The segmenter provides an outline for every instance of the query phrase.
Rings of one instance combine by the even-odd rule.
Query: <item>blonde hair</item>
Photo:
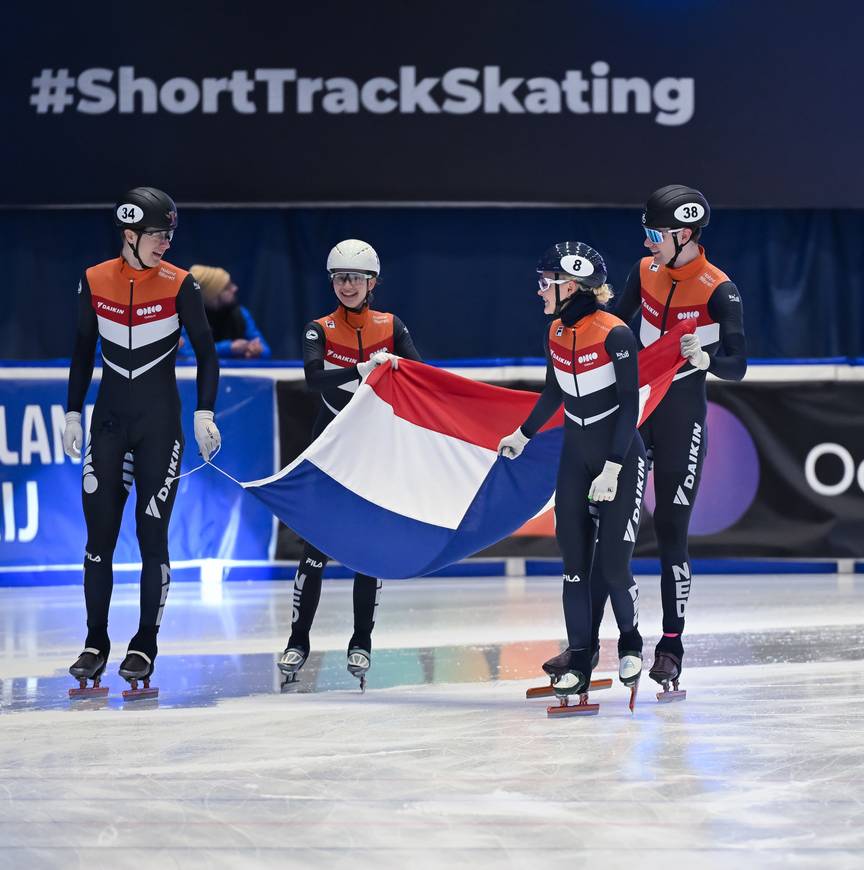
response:
[[[613,288],[607,283],[605,283],[599,287],[592,288],[599,304],[604,305],[608,303],[614,296]]]

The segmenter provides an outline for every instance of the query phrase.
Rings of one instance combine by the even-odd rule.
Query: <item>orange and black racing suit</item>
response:
[[[675,637],[683,632],[692,575],[688,550],[688,530],[707,446],[706,417],[706,372],[684,364],[663,399],[640,430],[649,459],[653,463],[656,504],[654,522],[661,563],[661,589],[664,635]],[[747,368],[742,302],[739,290],[724,272],[708,262],[700,245],[698,257],[677,269],[656,265],[651,257],[645,257],[631,270],[624,290],[613,311],[632,326],[642,348],[650,345],[681,320],[694,320],[702,348],[712,359],[707,371],[724,380],[742,380]],[[597,617],[602,618],[602,606]]]
[[[407,327],[395,316],[366,308],[361,313],[340,306],[333,313],[307,324],[304,331],[303,352],[307,389],[321,394],[321,405],[312,432],[313,441],[350,401],[361,382],[357,364],[379,351],[387,351],[408,359],[421,361]],[[287,646],[302,649],[308,655],[310,647],[309,635],[320,598],[323,572],[329,557],[306,542],[295,580],[293,601],[292,630]],[[381,587],[380,579],[357,573],[353,585],[354,631],[347,649],[358,648],[371,653],[371,638]]]
[[[108,614],[113,585],[112,561],[126,499],[134,480],[136,491],[136,527],[142,561],[139,628],[128,647],[155,659],[157,649],[156,639],[170,583],[168,530],[184,442],[180,419],[181,410],[175,375],[175,358],[181,326],[185,326],[197,357],[198,410],[213,410],[218,382],[218,363],[198,284],[189,273],[166,262],[147,270],[135,270],[121,257],[87,269],[79,285],[77,337],[70,368],[67,409],[81,412],[91,380],[97,340],[101,339],[103,370],[83,462],[82,497],[87,529],[84,580],[88,633],[85,646],[109,653]]]

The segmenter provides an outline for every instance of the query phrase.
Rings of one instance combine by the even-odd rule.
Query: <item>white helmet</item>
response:
[[[372,246],[366,242],[355,239],[347,239],[334,246],[328,255],[326,267],[331,274],[337,272],[358,272],[377,277],[380,272],[380,263],[378,255]]]

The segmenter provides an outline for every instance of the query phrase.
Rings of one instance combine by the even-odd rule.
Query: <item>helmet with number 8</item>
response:
[[[564,277],[571,277],[581,285],[588,288],[601,287],[607,281],[607,271],[605,262],[600,254],[589,245],[576,241],[559,242],[544,252],[537,264],[537,273],[552,272]]]

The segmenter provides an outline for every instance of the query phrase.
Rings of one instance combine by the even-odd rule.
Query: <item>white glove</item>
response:
[[[695,368],[702,370],[707,370],[710,364],[711,360],[710,356],[702,349],[700,340],[696,334],[684,334],[680,341],[680,345],[681,355],[685,357]]]
[[[83,444],[83,430],[80,422],[82,413],[70,411],[65,414],[65,426],[62,437],[64,451],[69,458],[80,459],[81,455],[81,448]]]
[[[207,410],[195,410],[194,415],[194,436],[198,446],[200,454],[205,461],[209,460],[221,446],[221,435],[214,421],[214,412]]]
[[[357,368],[362,381],[366,379],[376,367],[390,361],[394,370],[398,368],[399,356],[386,351],[380,351],[373,354],[368,361],[358,363]]]
[[[510,434],[500,440],[497,450],[498,454],[512,460],[516,458],[520,455],[530,439],[524,435],[520,427]]]
[[[606,501],[612,501],[616,498],[618,477],[622,467],[620,464],[607,460],[601,472],[593,481],[590,487],[588,495],[588,499],[595,502]]]

